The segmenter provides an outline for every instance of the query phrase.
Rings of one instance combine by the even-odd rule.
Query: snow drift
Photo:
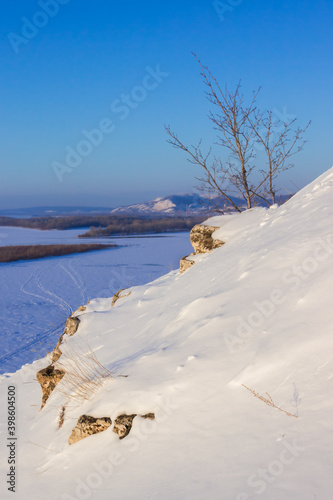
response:
[[[52,363],[50,357],[42,359],[1,380],[1,401],[6,402],[8,385],[17,390],[17,499],[114,499],[269,500],[330,500],[332,496],[332,449],[333,379],[332,340],[333,167],[281,207],[259,208],[237,215],[214,217],[205,223],[219,228],[212,237],[226,243],[210,253],[192,256],[195,264],[182,275],[174,271],[145,286],[134,287],[111,307],[111,299],[96,299],[75,314],[81,319],[78,331],[61,344],[62,357],[57,361],[66,372],[40,412],[42,393],[35,374]],[[70,445],[68,439],[82,415],[109,420],[106,430]],[[114,421],[122,414],[135,415],[129,435],[121,440],[113,430]],[[6,455],[1,466],[2,498],[13,498],[6,482],[9,468]],[[6,454],[7,436],[7,406],[1,404],[2,452]],[[73,365],[84,373],[83,382],[73,381]],[[98,372],[96,363],[102,365],[106,372]],[[153,413],[156,419],[140,418]]]

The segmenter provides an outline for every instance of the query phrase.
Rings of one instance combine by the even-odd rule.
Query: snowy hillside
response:
[[[149,215],[191,215],[207,211],[207,200],[197,194],[182,194],[172,195],[165,197],[160,197],[151,201],[117,208],[111,211],[111,213],[118,214]]]
[[[190,193],[188,194],[178,194],[154,199],[154,200],[113,209],[110,213],[119,214],[157,216],[180,216],[201,214],[207,212],[210,206],[208,200],[206,198],[195,193]],[[232,196],[231,199],[240,207],[245,208],[245,203],[242,199]],[[280,203],[286,201],[291,195],[280,195],[278,198]],[[216,202],[216,206],[221,205],[217,197],[213,204]],[[257,199],[257,204],[259,205],[263,204],[262,200]]]
[[[332,430],[333,348],[332,326],[333,266],[333,167],[281,207],[259,208],[241,214],[211,218],[204,224],[217,227],[212,237],[226,243],[209,253],[191,256],[196,263],[182,274],[175,270],[151,283],[123,291],[119,300],[111,308],[111,299],[95,299],[76,314],[80,321],[77,332],[66,336],[60,347],[62,354],[52,368],[65,373],[40,412],[42,392],[35,374],[51,364],[51,355],[1,380],[1,421],[2,427],[1,498],[13,498],[5,482],[9,467],[5,450],[8,436],[5,404],[8,386],[17,387],[17,430],[16,499],[59,500],[88,499],[147,500],[332,500],[333,436]],[[99,418],[99,426],[107,429],[71,444],[68,440],[82,415]],[[114,430],[122,414],[131,417],[133,425],[128,436],[121,440]],[[80,384],[77,372],[84,376]]]

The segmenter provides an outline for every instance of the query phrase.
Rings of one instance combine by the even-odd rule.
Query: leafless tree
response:
[[[259,128],[255,126],[254,129],[258,143],[263,146],[265,152],[267,164],[265,169],[261,171],[263,178],[262,182],[259,188],[262,188],[265,198],[275,205],[277,191],[275,185],[275,180],[280,173],[293,167],[294,163],[289,162],[290,158],[302,150],[307,141],[303,140],[303,136],[310,125],[311,121],[303,128],[298,127],[293,130],[293,126],[298,119],[294,118],[284,122],[279,118],[275,119],[271,110],[257,115],[254,124],[259,124]]]
[[[226,85],[223,89],[207,67],[203,66],[198,57],[194,55],[199,64],[206,89],[205,93],[209,101],[213,106],[213,110],[208,115],[214,129],[217,133],[217,145],[221,146],[227,153],[227,158],[223,161],[212,154],[212,148],[205,155],[201,149],[201,140],[197,146],[186,146],[168,126],[166,130],[170,138],[168,142],[176,148],[186,152],[190,162],[201,167],[203,171],[203,176],[196,179],[201,183],[197,188],[205,193],[213,210],[224,213],[230,210],[240,212],[244,209],[243,204],[237,202],[236,196],[244,200],[245,207],[249,209],[257,205],[260,201],[270,205],[275,202],[276,194],[274,182],[278,174],[292,166],[289,162],[289,158],[301,150],[306,142],[301,139],[309,124],[304,129],[290,130],[296,119],[285,123],[280,119],[274,120],[272,112],[263,113],[256,107],[256,101],[260,88],[254,93],[247,106],[241,93],[241,82],[237,85],[235,91],[230,91]],[[267,165],[259,170],[255,163],[259,143],[263,146],[267,157]],[[258,180],[258,169],[263,177]]]
[[[197,188],[209,195],[209,201],[212,202],[217,195],[225,207],[231,206],[236,211],[241,212],[241,210],[233,200],[231,196],[227,192],[226,187],[224,187],[227,178],[227,174],[223,169],[221,162],[219,159],[214,158],[211,165],[209,161],[211,154],[211,150],[204,156],[201,150],[201,140],[198,146],[187,147],[178,139],[177,135],[172,132],[169,127],[165,128],[171,139],[167,141],[175,147],[184,151],[188,154],[190,162],[201,167],[204,171],[203,177],[196,179],[202,183]],[[220,207],[220,203],[216,199],[215,203],[215,207],[218,211],[222,211]]]

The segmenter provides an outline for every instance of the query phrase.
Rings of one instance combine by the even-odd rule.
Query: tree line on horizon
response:
[[[0,263],[8,263],[23,260],[31,260],[50,257],[69,255],[76,253],[82,253],[99,250],[104,250],[110,248],[115,248],[119,245],[111,244],[58,244],[54,245],[36,245],[8,246],[0,247]]]
[[[202,222],[206,219],[206,216],[196,216],[194,217],[171,217],[147,219],[141,219],[135,218],[131,220],[117,221],[108,225],[106,228],[101,228],[91,227],[89,231],[79,236],[79,238],[87,238],[106,237],[114,235],[132,235],[155,234],[169,232],[173,232],[190,231],[193,227],[193,226]]]
[[[183,231],[190,230],[196,224],[203,221],[207,216],[204,214],[200,216],[168,217],[138,217],[121,215],[81,216],[46,217],[22,218],[0,217],[0,226],[9,227],[19,227],[43,230],[62,230],[82,228],[90,228],[89,231],[79,237],[87,237],[106,236],[114,234],[124,235],[127,234],[140,234],[152,232],[152,233],[168,231]]]

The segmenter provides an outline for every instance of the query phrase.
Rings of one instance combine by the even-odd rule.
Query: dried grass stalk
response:
[[[100,388],[106,379],[113,379],[111,372],[100,363],[91,348],[88,345],[86,350],[80,347],[72,348],[67,348],[60,361],[55,364],[65,371],[65,375],[61,382],[57,387],[57,391],[71,401],[81,404],[85,401],[89,400]]]
[[[274,404],[274,403],[271,397],[268,393],[266,393],[267,397],[263,396],[262,396],[257,392],[247,387],[246,385],[242,384],[242,386],[248,390],[250,392],[257,398],[261,400],[269,406],[273,407],[284,413],[289,416],[292,417],[298,418],[298,416],[289,412],[286,411]]]

